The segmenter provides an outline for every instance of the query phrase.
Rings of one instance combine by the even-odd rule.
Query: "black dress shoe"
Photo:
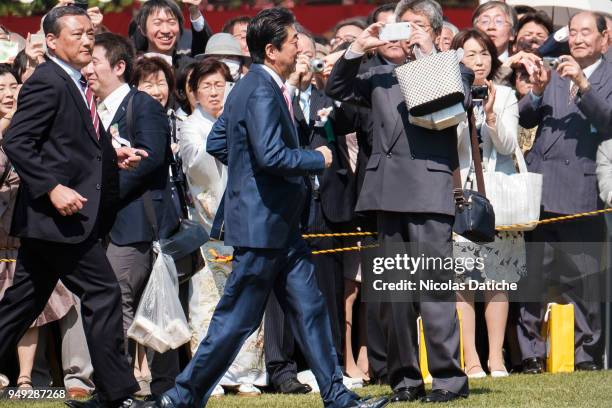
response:
[[[389,403],[389,399],[386,397],[373,398],[368,397],[356,400],[351,404],[344,408],[383,408]]]
[[[575,365],[575,370],[578,371],[597,371],[602,369],[594,362],[592,361],[584,361],[586,362],[582,362]]]
[[[98,396],[95,396],[87,401],[71,400],[65,401],[66,405],[71,408],[156,408],[157,404],[154,402],[141,401],[131,397],[128,397],[122,400],[112,401],[114,402],[101,401]]]
[[[311,393],[312,389],[309,385],[300,383],[296,378],[290,378],[278,386],[278,391],[284,394],[304,394]]]
[[[423,386],[416,387],[405,387],[397,389],[391,397],[390,400],[391,403],[400,402],[410,402],[415,401],[425,396],[425,390]]]
[[[467,398],[467,395],[463,395],[457,394],[447,390],[441,389],[435,389],[430,392],[427,396],[422,399],[422,402],[429,403],[440,403],[449,402],[461,398]]]
[[[68,407],[73,408],[103,408],[104,404],[99,400],[97,395],[94,395],[93,397],[87,400],[68,400],[64,402]]]
[[[541,358],[532,357],[527,359],[523,360],[522,365],[523,370],[521,371],[525,374],[538,374],[542,373],[544,368],[543,361]]]

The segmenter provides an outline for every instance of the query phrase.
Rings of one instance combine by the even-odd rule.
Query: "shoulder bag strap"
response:
[[[155,241],[159,241],[159,229],[157,224],[157,220],[153,203],[152,198],[149,191],[147,191],[142,195],[145,214],[151,226],[153,235]],[[133,99],[134,95],[133,93],[128,101],[126,116],[128,138],[133,148],[135,145],[135,141],[133,128],[134,124],[133,117]]]

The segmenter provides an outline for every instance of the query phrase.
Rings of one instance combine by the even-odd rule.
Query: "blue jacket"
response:
[[[298,134],[280,89],[269,73],[260,65],[254,64],[248,74],[238,82],[227,99],[222,116],[216,122],[208,138],[206,151],[228,166],[228,180],[224,200],[224,209],[217,214],[224,213],[225,244],[239,247],[264,248],[286,248],[300,237],[300,217],[307,199],[307,186],[303,177],[311,173],[321,173],[324,169],[324,158],[320,152],[299,149]]]

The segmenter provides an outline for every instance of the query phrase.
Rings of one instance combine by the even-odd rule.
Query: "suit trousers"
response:
[[[386,339],[388,379],[391,386],[394,390],[405,387],[421,386],[423,382],[419,366],[416,318],[421,315],[424,328],[426,347],[428,351],[428,367],[433,379],[432,389],[443,389],[462,395],[468,395],[467,377],[459,364],[460,346],[460,334],[454,297],[438,301],[427,300],[418,302],[380,302],[380,321]],[[378,217],[379,240],[382,246],[407,243],[418,246],[418,254],[408,254],[412,256],[443,257],[452,257],[451,235],[454,217],[440,214],[379,212]]]
[[[295,338],[291,330],[289,321],[273,292],[268,301],[265,314],[264,346],[266,366],[270,381],[277,390],[281,384],[291,378],[296,378],[298,367],[294,358],[295,348]],[[339,359],[338,363],[342,365],[344,320],[343,316],[343,266],[344,258],[342,253],[316,255],[312,257],[318,288],[322,292],[330,319],[332,339],[336,353]],[[336,231],[342,227],[336,227],[326,220],[322,213],[320,201],[313,199],[310,211],[310,218],[307,233],[326,233]],[[316,238],[307,240],[311,250],[318,250],[336,248],[342,246],[342,240],[335,238]]]
[[[142,294],[147,284],[151,273],[154,260],[151,242],[145,242],[122,246],[118,246],[111,242],[107,249],[107,256],[116,275],[121,291],[124,335],[126,342],[125,347],[129,361],[135,357],[135,342],[127,339],[127,331],[133,322]],[[152,375],[151,390],[153,394],[158,395],[166,391],[173,385],[175,377],[179,374],[178,350],[170,350],[164,353],[151,352],[147,353]]]
[[[586,362],[600,362],[602,355],[602,322],[600,296],[600,261],[603,254],[605,235],[605,220],[600,217],[589,217],[575,221],[568,221],[560,223],[542,224],[526,235],[526,240],[533,245],[527,245],[527,275],[521,286],[535,288],[545,296],[546,288],[543,283],[543,279],[549,278],[558,283],[572,285],[567,289],[562,290],[560,303],[574,303],[575,345],[575,364]],[[522,358],[546,358],[546,343],[541,334],[541,328],[546,306],[544,302],[528,302],[520,305],[517,329]],[[554,217],[559,214],[543,213],[541,219]],[[559,246],[554,243],[572,243]]]
[[[93,237],[79,244],[65,244],[25,238],[21,240],[13,286],[7,289],[3,298],[0,302],[0,356],[5,356],[12,351],[27,329],[44,308],[58,280],[80,298],[83,326],[94,371],[94,382],[102,400],[115,400],[123,398],[139,389],[124,353],[124,342],[121,319],[121,298],[120,289],[101,242]]]
[[[175,387],[165,394],[176,408],[187,408],[202,407],[208,399],[213,389],[234,360],[245,340],[258,328],[263,316],[269,295],[272,289],[289,319],[289,323],[299,345],[320,386],[322,399],[326,407],[345,407],[358,398],[342,384],[342,375],[332,341],[329,319],[324,300],[318,287],[309,248],[301,238],[296,237],[292,245],[285,249],[262,249],[235,247],[231,274],[227,280],[224,293],[215,310],[206,336],[186,368],[177,378]]]

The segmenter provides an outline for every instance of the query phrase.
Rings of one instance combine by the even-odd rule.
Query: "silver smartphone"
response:
[[[408,40],[411,35],[411,28],[409,22],[399,22],[397,23],[388,23],[384,26],[380,32],[379,37],[380,40],[389,41]]]

